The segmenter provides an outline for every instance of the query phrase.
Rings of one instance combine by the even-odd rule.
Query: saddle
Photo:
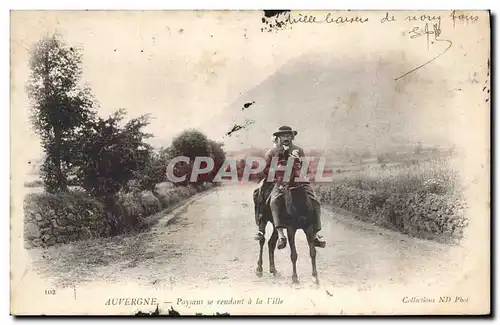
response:
[[[288,183],[284,183],[280,184],[274,184],[264,189],[264,199],[262,202],[263,204],[268,205],[273,197],[276,199],[283,197],[283,199],[285,210],[289,217],[295,216],[296,217],[300,216],[305,217],[310,207],[307,204],[307,194],[305,190],[303,190],[303,184],[296,184],[292,185]]]

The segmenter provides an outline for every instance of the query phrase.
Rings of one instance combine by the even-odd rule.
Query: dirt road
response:
[[[127,281],[130,277],[142,282],[155,283],[161,281],[191,283],[195,287],[211,282],[240,282],[281,284],[290,282],[291,268],[288,248],[275,251],[276,265],[279,273],[277,277],[266,276],[258,279],[254,274],[258,251],[258,243],[253,238],[256,228],[254,223],[251,191],[255,185],[222,186],[196,197],[179,211],[162,216],[157,225],[148,231],[140,234],[126,235],[110,239],[87,241],[52,247],[46,250],[38,249],[32,251],[36,264],[45,275],[55,279],[59,285],[105,278],[111,281]],[[358,221],[344,211],[323,207],[323,227],[322,234],[327,241],[327,247],[318,251],[318,271],[321,282],[344,286],[355,284],[378,285],[382,282],[407,282],[424,278],[424,272],[430,273],[433,281],[439,281],[439,275],[458,265],[447,258],[449,247],[433,242],[412,238]],[[309,279],[311,270],[308,247],[303,233],[299,231],[296,236],[297,240],[299,277]],[[268,273],[267,244],[264,253],[264,269]],[[273,229],[268,225],[266,236]]]
[[[258,242],[253,239],[255,231],[251,193],[255,185],[227,185],[196,196],[182,208],[172,213],[159,216],[159,221],[151,230],[138,234],[130,234],[109,239],[87,241],[56,246],[45,250],[37,249],[31,251],[35,268],[57,287],[81,286],[96,281],[116,284],[133,282],[138,285],[169,289],[180,285],[189,289],[201,289],[212,286],[237,284],[241,286],[286,287],[291,285],[291,268],[289,247],[283,250],[277,250],[275,256],[278,275],[273,277],[269,272],[267,244],[264,253],[264,275],[260,278],[255,275],[258,252]],[[414,284],[421,286],[431,286],[450,278],[451,271],[459,269],[462,258],[452,254],[450,247],[433,242],[412,238],[356,220],[345,212],[324,206],[322,234],[327,241],[327,248],[318,249],[317,262],[320,284],[329,291],[348,287],[363,291],[396,283],[401,285]],[[308,247],[303,232],[297,232],[297,238],[299,283],[293,289],[312,288],[310,259]],[[272,230],[268,224],[266,238]]]

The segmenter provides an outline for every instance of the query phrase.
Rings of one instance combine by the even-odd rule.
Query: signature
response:
[[[426,23],[424,27],[415,27],[409,32],[410,36],[410,39],[416,39],[422,37],[426,37],[428,51],[430,51],[431,45],[437,45],[441,43],[446,43],[447,47],[435,56],[429,60],[400,76],[395,79],[396,81],[412,73],[436,60],[450,49],[453,43],[449,40],[441,39],[440,37],[442,32],[441,29],[441,22],[439,19],[439,23],[434,23],[430,28],[429,23]]]

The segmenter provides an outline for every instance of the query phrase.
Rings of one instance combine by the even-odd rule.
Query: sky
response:
[[[85,12],[25,12],[12,14],[11,81],[11,119],[18,122],[17,129],[23,136],[22,147],[28,148],[29,156],[37,157],[42,149],[27,120],[29,104],[23,88],[28,75],[28,47],[44,35],[59,32],[66,42],[83,48],[83,77],[99,102],[99,115],[106,116],[120,108],[126,108],[130,117],[152,113],[153,121],[145,130],[155,135],[150,142],[156,146],[168,145],[173,137],[186,128],[197,128],[213,139],[225,141],[228,149],[252,146],[269,146],[272,132],[280,125],[287,124],[300,130],[298,141],[308,146],[341,146],[345,144],[382,148],[400,135],[408,141],[420,141],[448,145],[451,139],[458,139],[467,117],[456,112],[468,106],[456,89],[476,86],[472,80],[484,72],[486,61],[471,71],[468,65],[456,64],[457,58],[471,60],[485,52],[482,47],[464,49],[464,40],[452,47],[447,59],[441,59],[398,82],[394,82],[394,77],[409,70],[443,49],[428,50],[424,38],[412,41],[407,34],[414,24],[379,25],[380,13],[363,14],[371,19],[371,24],[318,25],[294,24],[291,29],[277,32],[262,32],[262,11],[218,12],[143,12],[89,11]],[[242,124],[248,118],[256,123],[229,138],[224,135],[235,124]],[[442,20],[443,33],[457,44],[451,22]],[[476,36],[470,28],[461,30],[462,36]],[[257,101],[247,110],[240,110],[247,101]],[[475,38],[469,37],[468,44],[474,44]],[[478,41],[489,37],[484,34]]]
[[[247,89],[276,70],[274,53],[255,45],[255,31],[248,31],[246,39],[244,33],[245,25],[238,26],[238,19],[232,19],[230,26],[223,24],[225,14],[209,19],[200,18],[191,23],[186,23],[184,16],[175,13],[163,14],[116,14],[104,12],[41,14],[35,12],[30,14],[23,13],[19,20],[21,25],[13,34],[17,63],[13,71],[15,87],[21,88],[29,73],[27,48],[42,36],[58,31],[68,43],[83,47],[84,65],[84,80],[91,88],[100,105],[99,114],[105,116],[120,108],[126,108],[131,116],[152,113],[154,119],[147,130],[155,135],[154,143],[161,145],[162,141],[168,142],[171,137],[186,127],[197,127],[210,119]],[[27,97],[19,90],[19,105],[26,114]],[[254,68],[252,57],[258,57],[258,68]],[[210,132],[214,128],[209,128],[204,131]],[[246,48],[245,54],[239,50]],[[231,55],[235,51],[239,55]]]

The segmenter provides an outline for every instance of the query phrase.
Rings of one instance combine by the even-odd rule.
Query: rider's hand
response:
[[[300,154],[298,149],[294,149],[291,154],[290,156],[296,158],[300,158]]]

